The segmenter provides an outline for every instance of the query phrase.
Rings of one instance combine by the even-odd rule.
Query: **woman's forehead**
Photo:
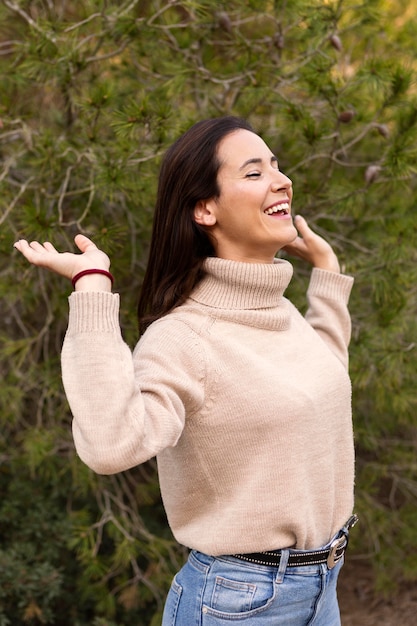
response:
[[[240,168],[247,162],[261,159],[269,162],[273,154],[270,149],[260,136],[250,131],[243,129],[239,129],[225,136],[220,143],[218,149],[218,156],[222,164]]]

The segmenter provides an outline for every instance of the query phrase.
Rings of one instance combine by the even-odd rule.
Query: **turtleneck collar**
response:
[[[237,262],[214,257],[207,257],[204,266],[205,275],[190,296],[191,300],[211,309],[210,314],[215,317],[260,327],[283,330],[289,326],[289,302],[282,296],[292,277],[293,269],[290,263],[281,259],[275,259],[274,263],[264,264]]]

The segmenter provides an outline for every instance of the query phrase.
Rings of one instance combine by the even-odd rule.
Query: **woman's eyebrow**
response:
[[[246,161],[240,166],[239,170],[242,170],[249,165],[254,164],[262,164],[263,160],[264,159],[258,158],[251,158]],[[278,160],[276,156],[272,155],[270,161],[271,164],[276,163],[278,163]]]

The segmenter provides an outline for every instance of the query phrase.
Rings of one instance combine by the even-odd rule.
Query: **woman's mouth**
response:
[[[278,203],[264,210],[264,213],[267,215],[279,214],[280,215],[288,215],[289,213],[290,206],[288,202],[284,202],[282,203]]]

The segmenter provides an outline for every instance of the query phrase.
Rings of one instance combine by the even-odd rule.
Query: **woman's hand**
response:
[[[48,269],[71,280],[75,275],[84,270],[91,269],[100,269],[108,271],[110,264],[109,257],[94,244],[90,239],[83,235],[79,234],[75,238],[75,242],[82,254],[77,254],[66,252],[62,253],[58,252],[52,244],[48,242],[42,244],[36,241],[29,243],[25,240],[20,240],[15,243],[14,247],[21,252],[29,262],[37,266]],[[101,286],[107,291],[110,281],[107,277],[100,275],[90,275],[82,277],[76,284],[78,288],[88,288]]]
[[[294,223],[300,235],[290,244],[282,249],[289,254],[300,258],[307,261],[317,268],[338,273],[340,273],[340,266],[336,255],[329,243],[327,242],[310,228],[304,218],[299,215],[294,218]]]

